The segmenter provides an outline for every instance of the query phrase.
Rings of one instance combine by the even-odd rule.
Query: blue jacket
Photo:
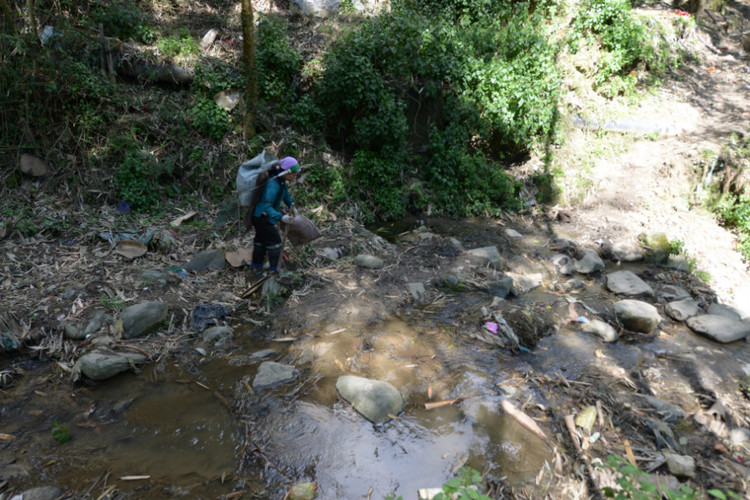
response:
[[[268,180],[265,186],[262,194],[253,213],[254,217],[261,217],[264,212],[267,215],[270,223],[275,225],[279,222],[283,215],[280,211],[281,203],[283,200],[288,208],[292,206],[293,202],[287,188],[286,180],[282,177],[275,177]]]

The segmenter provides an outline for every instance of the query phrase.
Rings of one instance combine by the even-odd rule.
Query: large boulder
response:
[[[670,302],[665,306],[665,313],[673,319],[677,321],[684,321],[691,317],[698,315],[700,310],[698,305],[693,298],[688,297],[681,300]]]
[[[79,358],[73,369],[73,378],[76,379],[82,374],[90,379],[98,381],[109,379],[120,373],[127,371],[136,363],[145,361],[146,357],[140,354],[134,353],[130,353],[118,354],[95,351],[86,354]]]
[[[606,282],[606,287],[614,293],[631,297],[640,295],[653,296],[654,292],[652,288],[631,271],[617,271],[607,275]]]
[[[292,381],[299,373],[294,366],[287,365],[270,361],[262,362],[252,384],[253,389],[260,389]]]
[[[606,342],[612,343],[617,341],[618,337],[618,333],[612,326],[607,323],[597,319],[593,319],[580,325],[579,330],[596,335]]]
[[[603,271],[605,267],[604,263],[598,253],[592,250],[585,250],[581,259],[574,262],[574,267],[577,272],[588,275]]]
[[[709,314],[689,318],[686,322],[687,326],[693,331],[721,343],[728,343],[743,339],[750,335],[750,324],[743,321],[721,315]]]
[[[614,309],[617,317],[624,327],[632,331],[644,333],[650,333],[659,323],[662,319],[657,310],[653,305],[637,300],[627,299],[618,302],[614,304]]]
[[[145,302],[125,308],[119,315],[119,319],[122,323],[124,338],[133,338],[145,335],[156,329],[160,324],[166,320],[168,312],[168,307],[166,303],[162,302]]]
[[[336,388],[342,398],[351,404],[353,408],[373,423],[382,423],[391,419],[393,415],[399,414],[405,406],[405,402],[401,394],[390,384],[386,382],[353,376],[340,376],[336,383]]]

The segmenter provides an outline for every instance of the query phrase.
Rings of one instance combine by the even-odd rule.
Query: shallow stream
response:
[[[619,377],[643,361],[642,349],[625,343],[605,344],[567,328],[542,340],[534,351],[514,356],[477,341],[468,341],[451,315],[460,310],[478,309],[488,298],[478,292],[453,295],[448,308],[404,308],[385,321],[365,326],[343,323],[319,326],[292,339],[257,329],[250,323],[235,325],[233,342],[203,355],[187,341],[178,355],[100,383],[71,385],[55,363],[6,360],[3,369],[24,369],[2,393],[0,456],[4,477],[16,490],[50,483],[75,492],[75,498],[106,498],[106,492],[121,492],[132,498],[258,498],[283,499],[292,484],[316,482],[320,500],[369,498],[379,500],[391,493],[415,500],[418,489],[440,487],[464,464],[517,487],[530,484],[553,454],[543,441],[504,413],[500,404],[506,397],[522,403],[539,399],[522,375],[532,370],[575,377],[580,370],[591,366]],[[404,411],[386,424],[371,424],[338,396],[334,387],[338,376],[348,374],[387,381],[397,388],[408,402]],[[271,348],[276,353],[265,359],[296,366],[300,374],[294,382],[265,390],[252,390],[252,382],[261,361],[252,354]],[[675,341],[661,347],[657,337],[652,356],[673,352],[717,348],[680,327],[670,327]],[[560,295],[538,289],[521,300],[549,307],[562,300]],[[607,302],[600,285],[592,281],[579,300]],[[428,410],[424,403],[466,398],[459,403]],[[733,352],[737,362],[748,357],[747,348]],[[489,228],[463,237],[482,240]],[[555,432],[539,420],[540,427],[552,437]],[[276,336],[280,341],[261,340]]]

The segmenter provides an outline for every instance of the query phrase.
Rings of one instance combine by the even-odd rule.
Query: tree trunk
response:
[[[16,35],[15,25],[14,25],[12,13],[6,0],[0,0],[0,9],[2,10],[2,14],[6,21],[6,25],[7,25],[9,34]]]
[[[243,53],[243,59],[246,78],[246,87],[245,96],[246,106],[244,126],[244,131],[245,141],[253,138],[255,134],[255,113],[257,101],[257,79],[255,63],[254,13],[253,11],[252,0],[242,0]]]

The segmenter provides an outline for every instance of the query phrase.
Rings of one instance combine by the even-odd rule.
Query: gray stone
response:
[[[497,281],[487,283],[487,291],[492,295],[503,299],[507,297],[511,292],[513,288],[513,280],[510,276],[505,276]]]
[[[381,269],[384,265],[384,261],[378,257],[368,254],[361,254],[356,256],[354,260],[355,264],[361,267],[372,269]]]
[[[62,495],[62,491],[60,488],[52,486],[40,486],[42,487],[37,487],[26,490],[20,495],[21,500],[54,500]]]
[[[256,360],[265,359],[276,356],[277,352],[272,349],[265,349],[256,352],[250,355],[250,360]]]
[[[605,322],[597,319],[593,319],[585,323],[582,323],[579,327],[581,331],[594,334],[598,336],[606,342],[612,343],[617,341],[618,337],[618,333],[612,326]]]
[[[695,332],[721,343],[728,343],[743,339],[750,335],[750,324],[719,315],[700,315],[689,318],[686,322],[687,326]]]
[[[144,270],[139,277],[142,284],[148,286],[155,285],[159,288],[165,288],[168,284],[177,283],[180,281],[176,276],[153,269]]]
[[[146,302],[127,307],[119,313],[119,318],[122,322],[123,330],[123,338],[133,338],[145,335],[156,329],[160,324],[166,320],[168,312],[168,307],[166,303],[162,302]]]
[[[192,258],[188,263],[184,265],[184,269],[196,272],[202,272],[208,270],[220,270],[224,268],[226,264],[224,249],[216,249],[201,252]]]
[[[261,363],[252,384],[253,389],[260,389],[291,381],[299,374],[294,366],[287,365],[270,361],[266,361]]]
[[[69,323],[64,326],[64,334],[66,338],[73,340],[81,340],[85,339],[85,335],[83,331],[75,325],[71,323]]]
[[[613,260],[624,262],[634,262],[643,260],[644,256],[644,252],[642,248],[639,244],[632,242],[628,242],[618,241],[613,244],[611,251]]]
[[[426,291],[423,283],[419,282],[417,283],[408,283],[407,286],[410,293],[415,301],[421,301],[424,297]]]
[[[659,413],[660,417],[667,423],[675,423],[686,416],[684,411],[678,406],[651,395],[634,393],[636,396],[644,400]]]
[[[677,321],[684,321],[691,317],[696,316],[700,311],[697,303],[690,297],[680,300],[668,303],[665,307],[665,311],[668,316]]]
[[[23,464],[12,463],[0,468],[0,481],[9,481],[15,479],[25,478],[30,476],[30,471],[28,466]]]
[[[687,259],[684,255],[670,255],[664,265],[667,268],[686,272],[690,272],[690,265]]]
[[[84,339],[96,333],[101,330],[106,323],[108,315],[103,311],[97,311],[87,325],[84,331]]]
[[[339,10],[342,0],[291,0],[291,7],[297,9],[306,15],[315,16],[326,17],[335,13]],[[388,5],[382,0],[352,0],[351,5],[357,12],[376,12]]]
[[[741,315],[735,308],[717,303],[713,303],[709,305],[707,310],[707,314],[724,316],[730,319],[739,320],[741,319]]]
[[[574,262],[568,255],[564,254],[555,254],[550,259],[556,270],[558,274],[566,276],[571,275],[575,271]]]
[[[683,288],[677,286],[671,285],[666,285],[661,287],[658,292],[659,296],[667,302],[679,301],[686,298],[691,298],[691,294]]]
[[[562,293],[568,293],[576,291],[583,291],[586,287],[586,283],[579,278],[573,278],[568,280],[563,283],[555,283],[554,289]]]
[[[208,343],[215,344],[213,345],[218,346],[224,343],[233,339],[233,333],[231,329],[227,327],[223,326],[216,326],[209,328],[202,333],[203,340]]]
[[[204,35],[201,40],[201,47],[205,50],[209,48],[214,42],[219,34],[219,30],[214,28],[207,31]]]
[[[463,252],[464,248],[461,242],[457,239],[453,237],[449,237],[445,239],[452,247],[461,252]]]
[[[653,296],[654,292],[652,288],[631,271],[617,271],[607,275],[606,280],[606,286],[611,292],[631,297],[640,295]]]
[[[525,275],[510,273],[505,274],[512,279],[512,285],[511,292],[514,296],[519,297],[541,286],[542,280],[541,274]]]
[[[140,354],[135,353],[113,354],[95,351],[86,354],[79,358],[73,369],[74,374],[81,373],[89,378],[93,380],[106,380],[130,369],[133,363],[146,361],[146,357]]]
[[[591,274],[603,271],[605,267],[603,262],[599,255],[594,250],[585,250],[582,258],[574,262],[574,267],[576,271],[582,274]]]
[[[668,238],[665,233],[656,233],[648,235],[642,235],[641,240],[648,252],[649,257],[654,263],[661,264],[667,262],[669,258],[672,248]]]
[[[325,257],[332,261],[334,261],[338,260],[340,256],[339,251],[336,249],[328,247],[324,247],[326,248],[321,249]]]
[[[614,304],[614,309],[617,317],[624,327],[632,331],[646,333],[650,333],[660,322],[661,318],[657,310],[653,305],[637,300],[625,299]]]
[[[693,458],[689,456],[679,455],[674,453],[665,452],[664,455],[667,460],[667,467],[670,473],[679,478],[695,478],[695,462]]]
[[[554,251],[559,252],[573,252],[577,250],[577,245],[573,241],[563,238],[556,238],[550,243],[549,248]]]
[[[472,259],[477,259],[481,263],[491,263],[495,268],[500,268],[502,264],[502,258],[496,246],[489,246],[468,250],[467,252]]]
[[[374,423],[382,423],[390,420],[393,416],[397,415],[404,409],[405,401],[399,392],[390,384],[386,382],[353,376],[340,376],[336,383],[336,388],[342,398],[348,402],[361,414],[370,421]]]
[[[510,228],[506,228],[504,232],[505,232],[506,237],[507,236],[511,239],[517,239],[519,240],[525,238],[522,234],[515,230]]]

